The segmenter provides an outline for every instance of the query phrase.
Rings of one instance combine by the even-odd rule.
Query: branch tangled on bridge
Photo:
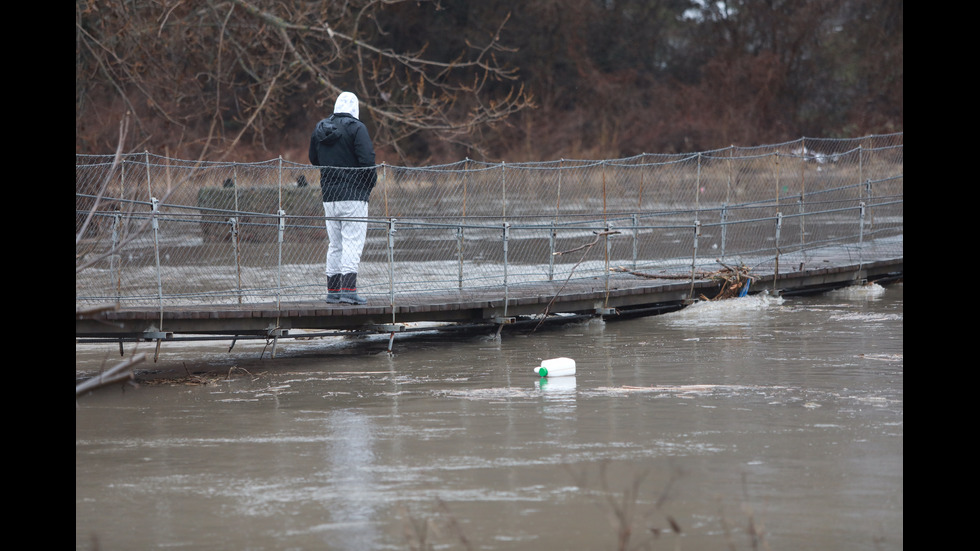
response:
[[[685,281],[710,279],[718,281],[722,286],[719,292],[714,298],[707,298],[703,294],[699,297],[704,300],[718,300],[743,296],[747,293],[752,278],[749,268],[743,265],[734,267],[728,266],[717,260],[716,262],[723,265],[722,269],[710,272],[704,271],[697,271],[693,273],[676,274],[672,273],[648,273],[631,270],[621,266],[609,270],[613,272],[624,273],[650,279],[675,280]]]
[[[732,267],[726,265],[723,269],[712,274],[710,278],[720,281],[722,284],[720,291],[715,297],[709,299],[702,294],[701,298],[705,300],[721,300],[746,296],[749,290],[751,282],[753,278],[750,274],[750,269],[743,265]]]

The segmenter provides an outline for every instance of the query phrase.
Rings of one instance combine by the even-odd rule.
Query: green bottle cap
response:
[[[540,367],[538,371],[539,376],[542,377],[546,377],[548,373],[548,371],[546,367]]]

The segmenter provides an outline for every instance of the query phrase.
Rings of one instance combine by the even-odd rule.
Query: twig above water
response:
[[[596,238],[591,242],[567,251],[561,251],[553,253],[553,257],[576,251],[586,249],[579,261],[569,270],[569,273],[562,285],[546,306],[538,323],[532,330],[532,334],[542,324],[547,317],[552,306],[571,278],[575,270],[584,260],[586,255],[591,248],[599,242],[600,238],[606,236],[620,233],[619,231],[613,230],[604,230],[606,231],[596,232]]]

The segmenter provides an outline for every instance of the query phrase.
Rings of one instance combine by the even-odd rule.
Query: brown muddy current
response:
[[[274,360],[264,341],[226,342],[164,343],[155,363],[150,345],[127,345],[124,353],[147,352],[149,359],[136,367],[137,386],[103,388],[76,398],[76,550],[406,550],[417,549],[545,550],[663,549],[880,550],[903,549],[903,283],[886,287],[870,286],[806,297],[753,296],[725,301],[700,303],[675,313],[621,321],[591,321],[525,333],[459,336],[421,332],[396,339],[389,355],[387,336],[279,341]],[[121,360],[118,345],[76,344],[76,383]],[[544,359],[574,358],[576,375],[543,380],[532,372]]]

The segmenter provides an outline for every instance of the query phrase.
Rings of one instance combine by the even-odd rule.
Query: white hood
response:
[[[342,92],[335,102],[334,113],[347,113],[359,119],[359,114],[358,99],[355,94],[348,92]]]

